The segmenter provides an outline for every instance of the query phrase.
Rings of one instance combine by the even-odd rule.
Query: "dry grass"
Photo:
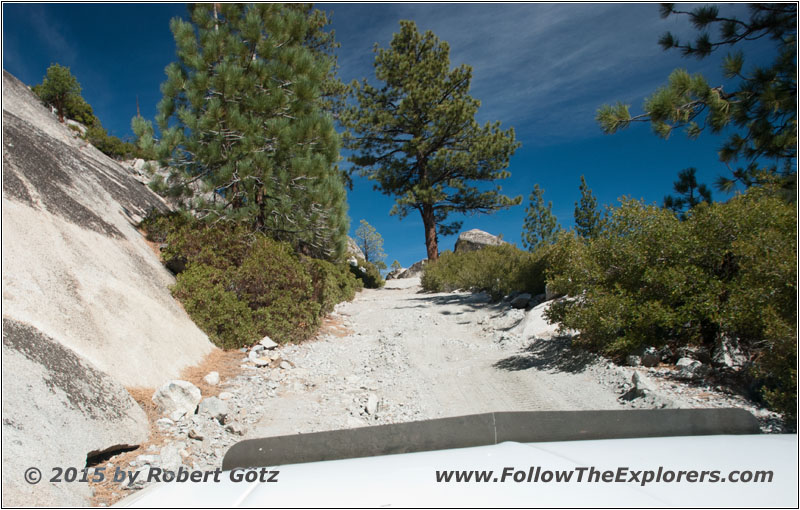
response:
[[[247,356],[238,350],[225,351],[221,349],[216,348],[206,356],[202,362],[197,365],[185,368],[181,373],[181,379],[188,381],[198,387],[204,397],[213,396],[217,396],[220,392],[220,386],[227,380],[238,376],[242,371],[241,366],[242,358]],[[203,379],[206,375],[213,371],[219,372],[220,378],[220,384],[217,386],[209,386]]]

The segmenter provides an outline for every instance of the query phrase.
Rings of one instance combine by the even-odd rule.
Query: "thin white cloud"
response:
[[[467,64],[473,67],[472,95],[482,101],[479,121],[501,120],[502,124],[542,135],[533,138],[533,143],[547,143],[568,137],[596,135],[600,132],[593,120],[596,109],[603,103],[619,100],[631,101],[637,106],[643,97],[664,82],[669,71],[677,65],[702,66],[695,61],[687,62],[675,53],[664,53],[656,43],[660,33],[687,24],[682,20],[661,20],[656,4],[632,5],[610,4],[394,4],[360,7],[358,16],[367,18],[360,31],[351,32],[343,40],[340,61],[345,78],[373,76],[371,48],[375,41],[385,48],[398,28],[398,19],[413,19],[421,30],[431,30],[450,45],[452,66]]]
[[[35,32],[32,36],[44,42],[57,57],[60,62],[69,63],[76,62],[79,55],[77,50],[74,45],[70,43],[70,39],[69,35],[64,33],[64,29],[59,22],[48,15],[43,7],[39,5],[31,5],[28,14],[31,25]]]

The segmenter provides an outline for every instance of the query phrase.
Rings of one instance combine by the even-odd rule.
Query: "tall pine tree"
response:
[[[137,116],[133,123],[143,149],[156,149],[162,161],[174,169],[170,180],[182,193],[190,193],[187,183],[202,181],[210,192],[206,198],[195,197],[191,207],[203,217],[248,222],[254,228],[291,243],[300,251],[317,256],[335,257],[343,253],[348,225],[344,185],[337,167],[339,143],[331,115],[325,112],[334,63],[329,51],[333,44],[330,35],[322,31],[326,17],[304,5],[214,3],[190,5],[191,23],[175,17],[170,23],[177,47],[178,60],[166,68],[167,80],[162,86],[163,99],[159,102],[157,121],[162,139],[155,141],[152,126]]]
[[[530,251],[534,251],[543,245],[555,241],[558,233],[561,229],[556,217],[552,212],[552,202],[549,202],[545,205],[543,197],[543,190],[536,184],[529,198],[529,204],[526,209],[526,215],[523,226],[522,241],[523,247]]]
[[[578,235],[585,239],[591,239],[597,236],[602,228],[602,217],[597,208],[597,200],[593,195],[591,190],[586,183],[584,176],[582,174],[580,187],[581,197],[580,202],[576,202],[574,211],[575,229]]]
[[[349,146],[356,154],[350,158],[359,174],[377,182],[374,188],[397,199],[391,213],[402,218],[416,210],[423,220],[428,260],[438,259],[438,235],[452,235],[460,229],[461,221],[445,222],[451,213],[489,213],[520,203],[522,197],[512,198],[502,195],[500,185],[488,190],[474,185],[471,181],[490,182],[510,176],[506,169],[510,158],[518,147],[513,129],[501,130],[499,122],[480,126],[474,118],[481,102],[468,95],[472,70],[466,64],[450,70],[448,43],[439,40],[430,30],[421,35],[412,21],[401,21],[401,31],[395,34],[388,49],[376,47],[375,72],[382,85],[376,89],[365,81],[352,84],[358,105],[343,114],[343,123],[349,130]]]

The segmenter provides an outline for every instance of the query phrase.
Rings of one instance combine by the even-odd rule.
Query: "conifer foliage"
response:
[[[536,184],[529,198],[529,204],[526,208],[526,216],[524,221],[522,237],[522,243],[525,248],[530,251],[536,251],[539,247],[554,242],[561,229],[556,217],[552,212],[552,202],[548,202],[545,206],[543,195],[544,190]]]
[[[472,71],[466,64],[450,70],[448,43],[439,40],[432,32],[419,33],[413,21],[400,21],[400,32],[395,34],[388,49],[375,47],[376,78],[383,84],[376,88],[364,81],[352,84],[357,105],[344,112],[343,123],[348,129],[349,146],[356,154],[350,158],[359,174],[375,181],[375,188],[385,194],[397,198],[391,214],[404,218],[411,212],[418,211],[423,220],[428,260],[438,259],[438,235],[452,235],[460,229],[461,221],[445,222],[451,213],[488,213],[520,203],[522,197],[512,198],[502,195],[499,185],[491,189],[475,187],[470,181],[492,181],[510,176],[506,169],[510,158],[518,147],[513,129],[501,130],[499,122],[480,126],[474,118],[481,103],[468,94]]]
[[[797,3],[750,4],[748,18],[721,14],[719,5],[707,5],[684,11],[669,3],[662,5],[661,14],[664,18],[674,15],[685,16],[699,32],[694,42],[686,42],[667,32],[658,42],[665,50],[677,49],[685,56],[705,58],[718,49],[734,46],[742,42],[765,38],[771,39],[775,45],[775,59],[771,64],[746,67],[744,54],[741,50],[729,53],[722,62],[722,70],[730,84],[711,85],[701,74],[690,75],[685,69],[677,69],[669,75],[668,83],[645,100],[643,113],[632,116],[627,104],[604,105],[597,112],[597,119],[605,133],[613,133],[637,121],[650,122],[655,133],[666,139],[675,128],[685,128],[688,136],[695,138],[705,130],[720,134],[727,126],[736,127],[719,150],[720,160],[731,168],[732,176],[720,176],[716,184],[721,191],[732,191],[737,182],[747,187],[763,183],[776,175],[796,181],[797,108]],[[745,165],[735,169],[730,166],[738,161]]]
[[[691,167],[683,170],[678,174],[678,180],[674,182],[674,190],[677,195],[669,195],[664,198],[663,207],[669,209],[678,214],[681,219],[685,219],[687,211],[703,202],[711,203],[712,198],[710,189],[704,184],[698,183],[696,177],[696,168]]]
[[[384,241],[382,237],[373,226],[369,224],[366,220],[362,219],[358,228],[355,233],[357,246],[358,245],[364,255],[365,262],[370,262],[380,269],[386,269],[385,261],[386,255],[383,249],[383,243]]]
[[[590,239],[596,237],[602,229],[602,222],[603,218],[597,208],[597,201],[587,184],[584,176],[581,176],[581,181],[580,188],[581,196],[580,203],[576,202],[574,211],[575,229],[578,235],[585,239]]]
[[[330,114],[325,111],[334,61],[330,51],[335,45],[330,34],[322,30],[327,21],[324,14],[301,5],[227,4],[197,4],[189,7],[191,22],[176,18],[170,22],[176,43],[178,60],[167,67],[156,121],[162,137],[156,141],[152,124],[137,116],[132,123],[141,147],[157,150],[160,159],[174,170],[168,180],[174,195],[192,195],[187,183],[201,181],[209,192],[190,201],[195,212],[206,219],[243,221],[279,240],[286,240],[302,253],[333,258],[343,253],[347,228],[346,199],[342,178],[336,166],[339,142]]]
[[[34,87],[34,91],[40,98],[44,102],[54,107],[58,113],[59,121],[63,123],[69,106],[82,99],[80,95],[81,91],[81,87],[76,78],[70,73],[70,68],[56,63],[48,67],[47,71],[42,83]]]

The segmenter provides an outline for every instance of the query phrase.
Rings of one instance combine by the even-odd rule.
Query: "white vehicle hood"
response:
[[[230,472],[223,472],[218,483],[162,483],[151,486],[119,502],[116,506],[155,507],[798,507],[797,435],[719,435],[707,436],[522,443],[507,442],[488,446],[297,464],[268,468],[279,472],[276,483],[230,481]],[[623,466],[630,470],[719,471],[724,478],[733,470],[773,471],[771,483],[652,482],[643,486],[638,483],[534,482],[499,481],[506,467],[527,471],[532,467],[552,471],[586,467],[614,471]],[[492,470],[497,482],[436,482],[436,470]]]

